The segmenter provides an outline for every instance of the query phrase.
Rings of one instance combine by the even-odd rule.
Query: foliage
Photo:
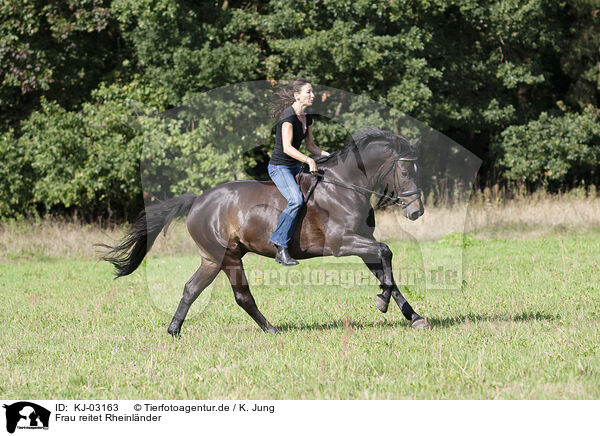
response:
[[[32,205],[40,205],[44,211],[57,207],[75,207],[91,217],[104,214],[111,215],[115,211],[124,216],[135,206],[140,193],[139,172],[139,149],[133,139],[138,133],[130,124],[137,108],[132,104],[137,99],[160,109],[160,92],[135,81],[129,85],[133,92],[127,93],[127,86],[122,88],[116,85],[108,87],[101,85],[92,95],[94,101],[83,104],[82,109],[77,112],[64,110],[60,105],[42,98],[40,111],[35,112],[21,125],[22,135],[17,139],[6,134],[3,138],[3,146],[10,155],[0,166],[0,171],[10,174],[18,167],[26,169],[23,175],[10,175],[16,181],[10,184],[20,197],[4,197],[0,201],[0,206],[4,215],[11,215],[33,211]],[[153,106],[145,106],[148,111]]]
[[[90,97],[90,92],[104,79],[114,80],[120,73],[120,59],[126,55],[120,43],[119,31],[110,13],[108,0],[79,0],[67,2],[55,0],[31,0],[27,1],[3,0],[0,5],[0,127],[17,126],[18,121],[27,117],[30,112],[41,104],[40,97],[45,96],[48,100],[57,101],[65,108],[74,109]]]
[[[166,89],[170,105],[181,104],[181,99],[186,93],[204,91],[228,84],[259,78],[257,71],[261,52],[257,45],[246,41],[238,35],[227,34],[227,23],[232,15],[227,11],[223,11],[217,3],[167,0],[114,0],[110,9],[118,18],[123,37],[133,48],[137,61],[150,81],[159,84]]]
[[[152,162],[141,171],[151,195],[171,195],[188,190],[197,191],[248,173],[267,154],[272,138],[264,139],[262,149],[245,155],[239,150],[224,150],[214,143],[216,129],[191,129],[172,120],[143,117],[190,102],[193,96],[225,85],[254,80],[287,80],[297,76],[373,99],[399,113],[406,113],[444,133],[485,160],[479,180],[482,185],[522,180],[552,189],[585,181],[597,183],[597,148],[594,112],[600,105],[600,28],[597,0],[509,0],[448,2],[443,0],[329,1],[284,0],[194,2],[190,0],[116,0],[30,1],[3,0],[0,4],[0,170],[0,217],[58,208],[78,208],[91,216],[113,212],[122,217],[141,191],[138,164]],[[349,136],[344,127],[322,119],[314,125],[317,144],[335,150]],[[446,178],[448,154],[429,157],[427,164],[436,169],[435,180]]]
[[[244,164],[248,162],[235,147],[225,148],[218,146],[228,142],[218,124],[195,125],[193,129],[185,129],[184,120],[158,116],[165,108],[168,92],[138,78],[125,85],[101,86],[92,93],[93,101],[84,103],[80,111],[67,111],[56,103],[42,99],[41,110],[34,112],[22,125],[22,134],[18,139],[9,131],[0,138],[0,149],[7,158],[0,168],[0,175],[4,176],[0,185],[4,192],[12,194],[0,199],[0,211],[4,216],[31,213],[37,208],[46,211],[68,208],[80,210],[88,219],[97,216],[133,216],[141,208],[140,199],[142,195],[149,198],[169,197],[189,191],[198,192],[224,182],[244,176]],[[223,108],[213,108],[215,113],[224,114]],[[229,109],[239,111],[240,107],[235,106]]]
[[[17,214],[31,213],[34,209],[34,206],[31,192],[34,181],[34,174],[31,167],[31,163],[26,157],[23,149],[19,146],[11,129],[0,136],[0,155],[3,159],[0,163],[0,215],[5,217]]]
[[[499,161],[505,171],[506,179],[525,182],[529,185],[544,183],[555,188],[566,182],[576,183],[577,179],[597,184],[600,179],[600,125],[598,121],[598,113],[590,107],[581,114],[568,113],[556,116],[542,113],[539,118],[524,125],[509,127],[502,132],[499,144],[504,154]]]

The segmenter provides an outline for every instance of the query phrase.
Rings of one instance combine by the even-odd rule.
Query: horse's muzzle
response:
[[[403,212],[406,217],[412,221],[414,221],[424,214],[424,209],[423,204],[421,198],[421,193],[411,196],[411,197],[406,207],[403,207]]]

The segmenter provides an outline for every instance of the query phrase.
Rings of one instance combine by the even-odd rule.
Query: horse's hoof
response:
[[[275,334],[275,335],[280,333],[276,328],[271,325],[269,325],[265,331],[267,333],[271,334]]]
[[[389,301],[387,303],[381,296],[381,294],[377,294],[375,298],[375,304],[378,309],[383,313],[386,313],[388,309]]]
[[[169,326],[167,330],[168,334],[174,338],[178,338],[180,335],[181,328],[181,324],[174,322],[172,322]]]
[[[425,318],[420,317],[416,317],[411,323],[411,327],[417,330],[423,330],[431,328]]]

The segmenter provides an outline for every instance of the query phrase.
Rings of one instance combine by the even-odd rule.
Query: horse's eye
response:
[[[404,178],[408,177],[409,174],[408,171],[405,170],[401,171],[401,173],[402,177],[406,177]]]

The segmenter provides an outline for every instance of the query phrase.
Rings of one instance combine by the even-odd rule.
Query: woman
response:
[[[299,151],[302,140],[306,138],[306,147],[308,151],[317,156],[325,156],[330,155],[315,145],[312,134],[312,116],[304,111],[313,104],[314,96],[312,86],[307,80],[299,78],[291,82],[287,88],[280,89],[277,93],[279,99],[276,103],[275,117],[280,117],[276,127],[276,138],[275,147],[268,166],[269,175],[281,193],[287,201],[287,205],[281,214],[276,228],[269,240],[277,247],[276,261],[286,266],[296,265],[299,263],[289,255],[287,248],[294,232],[298,214],[303,203],[303,195],[296,181],[295,177],[301,169],[301,163],[307,163],[311,172],[317,171],[315,160]]]

